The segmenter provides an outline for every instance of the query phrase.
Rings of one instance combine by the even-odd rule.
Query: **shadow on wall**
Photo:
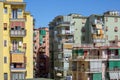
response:
[[[49,64],[50,66],[49,61],[49,57],[46,55],[45,50],[44,48],[39,48],[37,55],[37,58],[36,63],[37,61],[36,68],[36,76],[35,74],[36,78],[48,78],[49,76]]]

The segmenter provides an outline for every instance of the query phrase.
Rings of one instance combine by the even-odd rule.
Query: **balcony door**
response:
[[[12,12],[12,19],[17,19],[18,18],[17,9],[13,9]]]

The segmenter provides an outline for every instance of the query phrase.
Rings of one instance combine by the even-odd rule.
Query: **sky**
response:
[[[27,4],[26,9],[26,10],[31,12],[31,16],[32,14],[36,22],[35,23],[35,28],[44,27],[48,27],[49,22],[51,22],[56,16],[61,15],[67,15],[71,13],[76,13],[80,14],[84,16],[88,16],[92,14],[102,14],[107,11],[115,10],[120,11],[120,0],[25,0],[26,4]]]

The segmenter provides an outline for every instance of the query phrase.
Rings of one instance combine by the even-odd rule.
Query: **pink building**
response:
[[[35,73],[35,77],[48,77],[49,69],[48,65],[49,67],[49,28],[45,27],[44,28],[34,29],[34,62],[35,60],[34,64],[35,62],[34,67]]]

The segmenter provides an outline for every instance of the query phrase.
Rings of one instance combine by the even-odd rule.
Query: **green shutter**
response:
[[[118,68],[120,68],[120,61],[110,61],[109,64],[109,69],[113,69],[117,67]]]
[[[44,30],[40,30],[40,35],[46,36],[44,35],[46,35],[46,31]]]
[[[79,49],[81,50],[78,50],[78,54],[79,56],[83,56],[84,52],[83,49]]]
[[[72,50],[72,53],[80,56],[83,56],[84,53],[83,49],[79,49],[81,50]]]
[[[102,74],[100,73],[94,73],[93,76],[93,80],[102,80]]]
[[[75,52],[75,50],[72,50],[73,55]]]
[[[39,40],[40,44],[44,43],[43,42],[43,36],[41,34]]]

